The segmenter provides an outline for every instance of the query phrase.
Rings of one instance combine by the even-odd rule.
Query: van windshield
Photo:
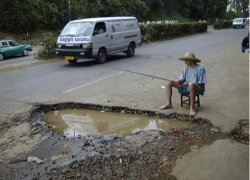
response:
[[[60,35],[61,36],[89,36],[91,33],[91,31],[93,24],[92,22],[71,22],[67,24],[64,28]]]
[[[243,22],[243,19],[239,18],[240,19],[234,19],[234,22],[239,22],[237,23]]]

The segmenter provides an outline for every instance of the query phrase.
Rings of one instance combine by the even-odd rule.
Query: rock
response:
[[[36,157],[28,157],[28,162],[36,162],[38,164],[42,164],[46,161],[44,161]]]
[[[174,147],[172,146],[168,148],[170,149],[168,150],[173,151],[174,149]]]
[[[220,130],[217,128],[214,127],[209,130],[213,133],[220,133]]]
[[[122,110],[121,113],[124,114],[127,112],[124,110]]]

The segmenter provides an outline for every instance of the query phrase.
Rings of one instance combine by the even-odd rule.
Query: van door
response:
[[[120,20],[116,20],[114,21],[110,21],[109,24],[110,29],[111,33],[111,40],[110,51],[111,53],[114,52],[120,51],[125,49],[124,36],[124,29],[121,21]]]
[[[110,43],[110,35],[108,34],[107,27],[105,22],[97,22],[95,25],[92,36],[93,36],[92,39],[93,55],[93,56],[97,55],[98,51],[101,47],[103,47],[107,49],[107,51],[109,51]]]

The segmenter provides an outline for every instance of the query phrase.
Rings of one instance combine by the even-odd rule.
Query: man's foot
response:
[[[190,114],[189,115],[190,117],[194,117],[196,115],[196,111],[194,110],[190,110]]]
[[[161,110],[167,109],[170,109],[174,107],[170,104],[167,104],[160,107]]]

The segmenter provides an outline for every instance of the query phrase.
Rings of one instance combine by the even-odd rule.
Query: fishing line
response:
[[[118,70],[131,73],[140,75],[149,77],[162,80],[167,81],[173,81],[169,79],[168,79],[155,76],[146,74],[133,71],[128,70],[115,67],[111,66],[104,66],[107,67]]]

